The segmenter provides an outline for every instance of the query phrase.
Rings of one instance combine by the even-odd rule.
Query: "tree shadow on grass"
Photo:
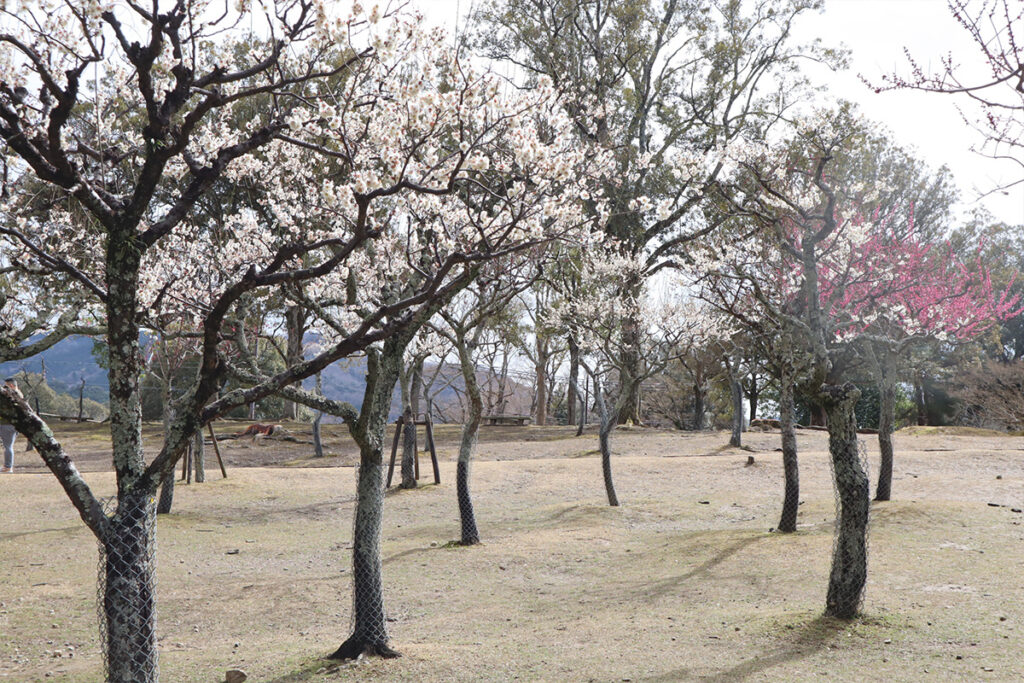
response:
[[[644,583],[642,591],[644,597],[653,601],[661,598],[671,593],[680,585],[694,578],[706,577],[713,569],[749,546],[768,537],[765,533],[757,533],[739,539],[722,549],[699,565],[681,574],[664,578],[652,583]]]
[[[303,664],[297,669],[283,676],[274,679],[268,683],[302,683],[308,681],[319,680],[323,680],[325,676],[337,672],[344,667],[346,667],[346,664],[327,659],[326,658],[319,658],[311,660]]]
[[[33,535],[49,533],[57,533],[72,534],[85,528],[82,524],[69,527],[55,528],[40,529],[29,531],[14,532],[4,533],[0,533],[0,542]]]
[[[718,673],[696,676],[688,669],[680,669],[653,677],[641,679],[649,683],[667,683],[671,681],[692,680],[704,683],[727,683],[745,680],[750,677],[786,663],[802,660],[822,650],[839,635],[855,623],[822,616],[818,616],[790,630],[784,631],[777,644],[773,647],[752,658],[743,661]]]
[[[437,547],[418,547],[405,550],[383,558],[382,563],[384,566],[402,558],[438,549]]]

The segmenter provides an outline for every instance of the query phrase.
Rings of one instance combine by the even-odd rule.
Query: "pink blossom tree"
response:
[[[996,293],[983,269],[973,270],[952,258],[950,251],[916,239],[912,230],[894,231],[886,221],[863,209],[876,191],[830,173],[840,156],[852,150],[859,122],[844,108],[797,124],[792,141],[777,150],[766,149],[740,162],[749,176],[735,207],[739,216],[761,229],[712,255],[710,290],[719,308],[726,310],[766,340],[782,376],[792,379],[799,394],[826,407],[832,464],[840,502],[839,523],[825,613],[847,619],[858,613],[866,572],[866,527],[869,509],[869,484],[858,453],[854,407],[860,393],[849,379],[866,364],[881,373],[880,352],[888,363],[913,344],[929,336],[940,339],[969,337],[1013,310],[1015,300]],[[790,531],[795,523],[795,440],[784,424],[783,437],[787,482],[782,524]],[[780,408],[792,419],[785,393]],[[882,373],[879,381],[892,382],[890,371]]]
[[[1012,294],[1010,286],[997,290],[980,256],[972,263],[964,263],[947,243],[937,244],[921,240],[914,231],[911,211],[910,229],[896,229],[883,217],[875,216],[870,234],[866,240],[854,248],[848,264],[831,263],[822,268],[822,297],[835,299],[839,317],[836,322],[837,337],[854,343],[878,384],[880,397],[879,442],[881,458],[875,501],[890,500],[893,465],[892,433],[895,420],[895,390],[900,364],[912,347],[927,340],[948,344],[960,343],[976,338],[1000,322],[1019,313],[1018,297]]]

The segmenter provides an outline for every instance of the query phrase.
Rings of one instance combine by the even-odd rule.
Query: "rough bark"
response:
[[[406,406],[403,412],[401,429],[402,433],[401,482],[398,488],[407,489],[417,488],[417,483],[415,472],[415,465],[417,446],[417,438],[415,422],[411,407]]]
[[[306,324],[306,311],[300,306],[292,305],[285,308],[286,338],[286,365],[292,367],[301,362],[303,355],[303,340]],[[285,404],[285,417],[292,420],[298,420],[299,404],[288,400]],[[301,387],[301,382],[296,382],[293,386],[297,389]]]
[[[851,619],[858,616],[867,576],[867,528],[870,504],[868,479],[862,465],[858,446],[854,408],[860,392],[852,385],[847,384],[842,386],[827,386],[823,388],[827,398],[826,406],[829,432],[829,450],[833,468],[834,481],[839,501],[838,521],[827,597],[825,615],[841,619]]]
[[[547,378],[548,344],[547,339],[537,332],[536,339],[536,347],[535,370],[536,376],[535,421],[538,426],[546,426],[547,416]]]
[[[923,378],[921,373],[916,373],[913,386],[914,390],[914,396],[916,412],[917,425],[925,427],[928,423],[927,398],[925,392]]]
[[[118,510],[107,531],[100,539],[105,551],[103,602],[106,628],[107,680],[119,683],[154,683],[158,680],[152,557],[155,510],[148,502],[156,490],[141,490],[135,485],[145,472],[141,433],[142,413],[139,380],[143,366],[136,313],[137,309],[139,260],[142,251],[136,243],[134,226],[120,226],[109,236],[106,268],[108,290],[106,308],[108,327],[107,341],[110,349],[108,370],[110,431],[113,461],[117,479]]]
[[[743,418],[743,394],[741,385],[735,374],[733,369],[730,365],[729,372],[729,379],[732,408],[732,418],[731,422],[732,426],[729,444],[731,446],[738,447],[742,446]]]
[[[693,384],[694,404],[693,428],[696,432],[704,429],[705,421],[705,394],[703,386],[698,383]]]
[[[757,419],[760,389],[755,381],[751,381],[749,390],[747,394],[749,409],[749,414],[748,419],[751,420]]]
[[[322,418],[325,412],[318,409],[312,427],[312,431],[314,446],[314,456],[318,458],[324,457],[321,427]],[[322,372],[316,372],[316,382],[315,386],[317,395],[322,397]]]
[[[399,377],[400,391],[402,403],[402,422],[400,426],[402,437],[402,452],[400,466],[401,482],[398,488],[407,489],[416,488],[417,484],[415,468],[416,462],[417,437],[414,413],[412,407],[411,375],[412,371],[411,367],[402,366]]]
[[[473,545],[480,542],[480,538],[473,507],[469,483],[471,459],[476,447],[483,408],[481,393],[476,377],[476,371],[472,356],[472,349],[463,338],[456,338],[456,344],[468,402],[468,413],[462,429],[460,442],[456,476],[457,494],[461,526],[461,535],[460,544],[465,545]]]
[[[161,358],[163,369],[161,381],[163,435],[165,443],[170,435],[171,423],[173,419],[173,409],[171,401],[172,393],[171,375],[164,361],[167,357],[165,340],[161,337],[160,341],[163,352]],[[168,514],[172,511],[175,480],[175,473],[173,470],[162,478],[159,498],[156,510],[157,514]]]
[[[589,376],[585,376],[585,386],[583,395],[581,401],[577,428],[575,436],[582,436],[585,428],[588,417],[589,391]]]
[[[318,412],[312,425],[312,433],[314,445],[314,457],[320,458],[324,457],[321,426],[323,414],[322,410]]]
[[[599,432],[599,446],[601,454],[602,464],[602,471],[607,498],[610,506],[619,506],[619,503],[613,482],[611,464],[610,435],[614,425],[612,420],[602,418],[602,422]]]
[[[387,420],[393,390],[399,374],[403,354],[409,335],[404,334],[389,338],[380,352],[370,351],[368,356],[367,381],[362,408],[358,419],[352,428],[352,434],[360,449],[360,468],[358,473],[357,496],[353,537],[353,629],[351,635],[329,658],[335,659],[355,659],[361,654],[371,654],[393,658],[399,654],[389,647],[382,587],[381,539],[384,483],[383,450]]]
[[[783,377],[781,381],[779,404],[781,432],[782,454],[785,482],[782,511],[778,527],[779,531],[788,533],[796,531],[799,502],[799,474],[797,444],[794,423],[793,384]]]
[[[107,267],[109,292],[107,306],[109,357],[108,375],[109,381],[109,416],[113,463],[117,474],[119,500],[145,471],[145,462],[142,455],[142,439],[141,435],[142,413],[139,379],[143,366],[141,351],[139,344],[139,328],[136,318],[138,282],[134,274],[138,272],[138,255],[132,254],[131,239],[116,240],[111,236],[110,243],[119,245],[123,252],[109,254]]]
[[[876,501],[889,501],[891,497],[891,488],[893,469],[893,459],[894,453],[892,435],[895,419],[895,385],[886,378],[879,385],[880,399],[879,428],[880,466],[875,498]]]
[[[577,424],[578,405],[579,399],[577,392],[577,384],[579,377],[579,362],[580,350],[578,345],[573,336],[569,335],[568,340],[569,362],[569,376],[567,390],[567,425],[573,425]]]
[[[175,480],[175,472],[173,471],[162,479],[159,498],[156,510],[157,514],[168,514],[172,511]]]
[[[147,492],[131,491],[119,497],[118,508],[102,541],[104,586],[103,595],[103,614],[106,637],[107,683],[156,683],[158,676],[155,622],[154,567],[154,511]]]
[[[599,378],[595,378],[594,384],[595,388],[595,399],[600,415],[599,442],[599,449],[601,454],[603,478],[608,500],[610,506],[620,506],[613,483],[611,463],[610,435],[616,424],[616,411],[610,410],[604,395],[603,389]],[[627,397],[620,400],[628,400]],[[628,391],[625,396],[629,396]]]
[[[811,402],[808,407],[809,411],[809,421],[811,426],[823,426],[827,427],[827,410],[820,404],[815,402]]]

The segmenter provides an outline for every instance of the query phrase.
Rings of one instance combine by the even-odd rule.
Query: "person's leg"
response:
[[[0,425],[0,439],[4,452],[4,459],[3,466],[5,470],[12,470],[14,461],[14,449],[13,449],[15,438],[17,433],[13,426],[9,425]]]

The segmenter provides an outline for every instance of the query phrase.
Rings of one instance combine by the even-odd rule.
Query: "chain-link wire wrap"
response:
[[[155,500],[153,496],[128,493],[120,500],[113,498],[104,500],[104,510],[111,522],[108,532],[99,545],[98,588],[97,601],[100,632],[107,681],[113,683],[157,683],[158,677],[155,619]]]
[[[859,614],[863,602],[867,571],[868,549],[868,526],[870,517],[869,468],[866,442],[860,438],[844,439],[840,444],[830,432],[830,464],[835,486],[835,534],[833,544],[832,564],[826,606],[826,614],[848,620]],[[851,415],[852,429],[856,429],[855,419]]]
[[[457,466],[456,482],[457,486],[457,497],[460,516],[461,537],[459,542],[463,545],[473,545],[480,542],[479,531],[476,523],[469,482],[470,478],[471,464],[470,459],[460,457]]]
[[[384,489],[383,463],[379,462],[368,465],[364,462],[355,468],[357,481],[357,505],[353,520],[353,600],[351,616],[351,635],[331,657],[338,659],[353,659],[364,653],[392,656],[397,654],[388,647],[389,638],[386,615],[383,601],[382,578],[381,539]]]
[[[779,405],[781,441],[784,476],[784,486],[783,505],[778,526],[779,532],[790,533],[796,531],[799,506],[799,474],[798,451],[795,428],[795,410],[792,385],[784,381],[781,387]]]

